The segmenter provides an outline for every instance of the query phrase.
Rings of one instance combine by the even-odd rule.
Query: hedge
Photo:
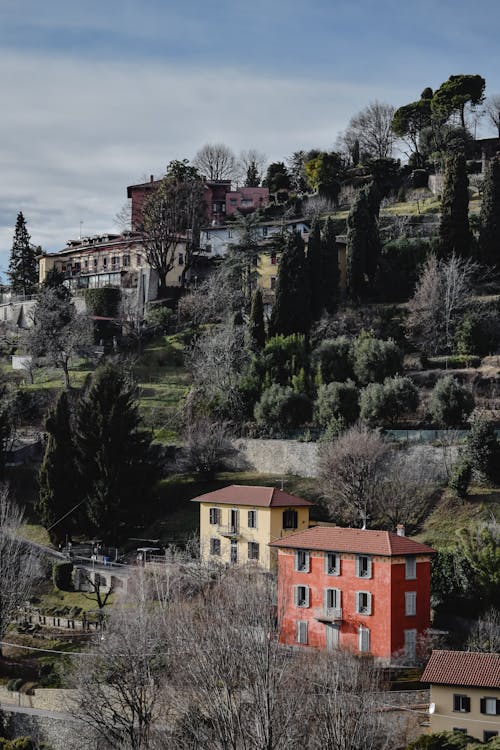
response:
[[[84,296],[87,310],[90,315],[105,317],[116,317],[118,313],[119,304],[121,297],[121,289],[114,287],[104,287],[93,289],[85,289]]]
[[[69,562],[63,562],[59,563],[57,562],[53,564],[52,573],[54,587],[63,591],[67,591],[72,589],[72,581],[71,577],[73,569],[73,563]]]

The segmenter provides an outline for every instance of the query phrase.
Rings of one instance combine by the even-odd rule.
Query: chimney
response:
[[[401,523],[397,525],[396,530],[397,535],[400,536],[404,537],[405,535],[405,528],[404,524],[401,524]]]
[[[154,176],[152,173],[150,176],[150,182],[153,183],[154,181]]]

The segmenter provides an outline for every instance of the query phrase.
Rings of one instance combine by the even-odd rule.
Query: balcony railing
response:
[[[328,622],[334,622],[342,620],[342,608],[324,607],[315,611],[315,619],[319,621]]]
[[[218,525],[218,531],[221,536],[228,537],[235,537],[239,536],[239,529],[237,525]]]

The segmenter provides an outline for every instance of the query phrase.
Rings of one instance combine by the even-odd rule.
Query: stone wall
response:
[[[294,440],[273,440],[241,439],[235,442],[244,463],[251,469],[259,473],[283,475],[289,474],[313,478],[318,476],[318,452],[320,444],[312,442],[302,442]],[[408,449],[408,453],[411,459],[434,464],[437,478],[445,480],[446,476],[446,466],[451,464],[458,451],[458,445],[447,449],[429,444],[411,445]]]

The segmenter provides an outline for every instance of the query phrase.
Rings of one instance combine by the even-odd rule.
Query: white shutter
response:
[[[305,556],[305,568],[304,572],[310,572],[310,552],[308,551],[306,551]]]
[[[299,587],[298,586],[294,586],[294,602],[295,606],[298,606],[299,604],[299,600],[298,591]]]
[[[416,592],[405,592],[405,614],[408,616],[416,615]]]
[[[305,607],[309,607],[310,605],[310,589],[309,587],[305,587]]]
[[[307,644],[307,622],[301,621],[297,621],[297,630],[296,639],[298,643],[303,644]]]
[[[371,615],[372,613],[372,595],[373,594],[369,593],[367,595],[367,609],[366,614]]]
[[[364,627],[360,627],[359,631],[358,642],[359,652],[366,653],[370,651],[370,633],[369,629]]]

